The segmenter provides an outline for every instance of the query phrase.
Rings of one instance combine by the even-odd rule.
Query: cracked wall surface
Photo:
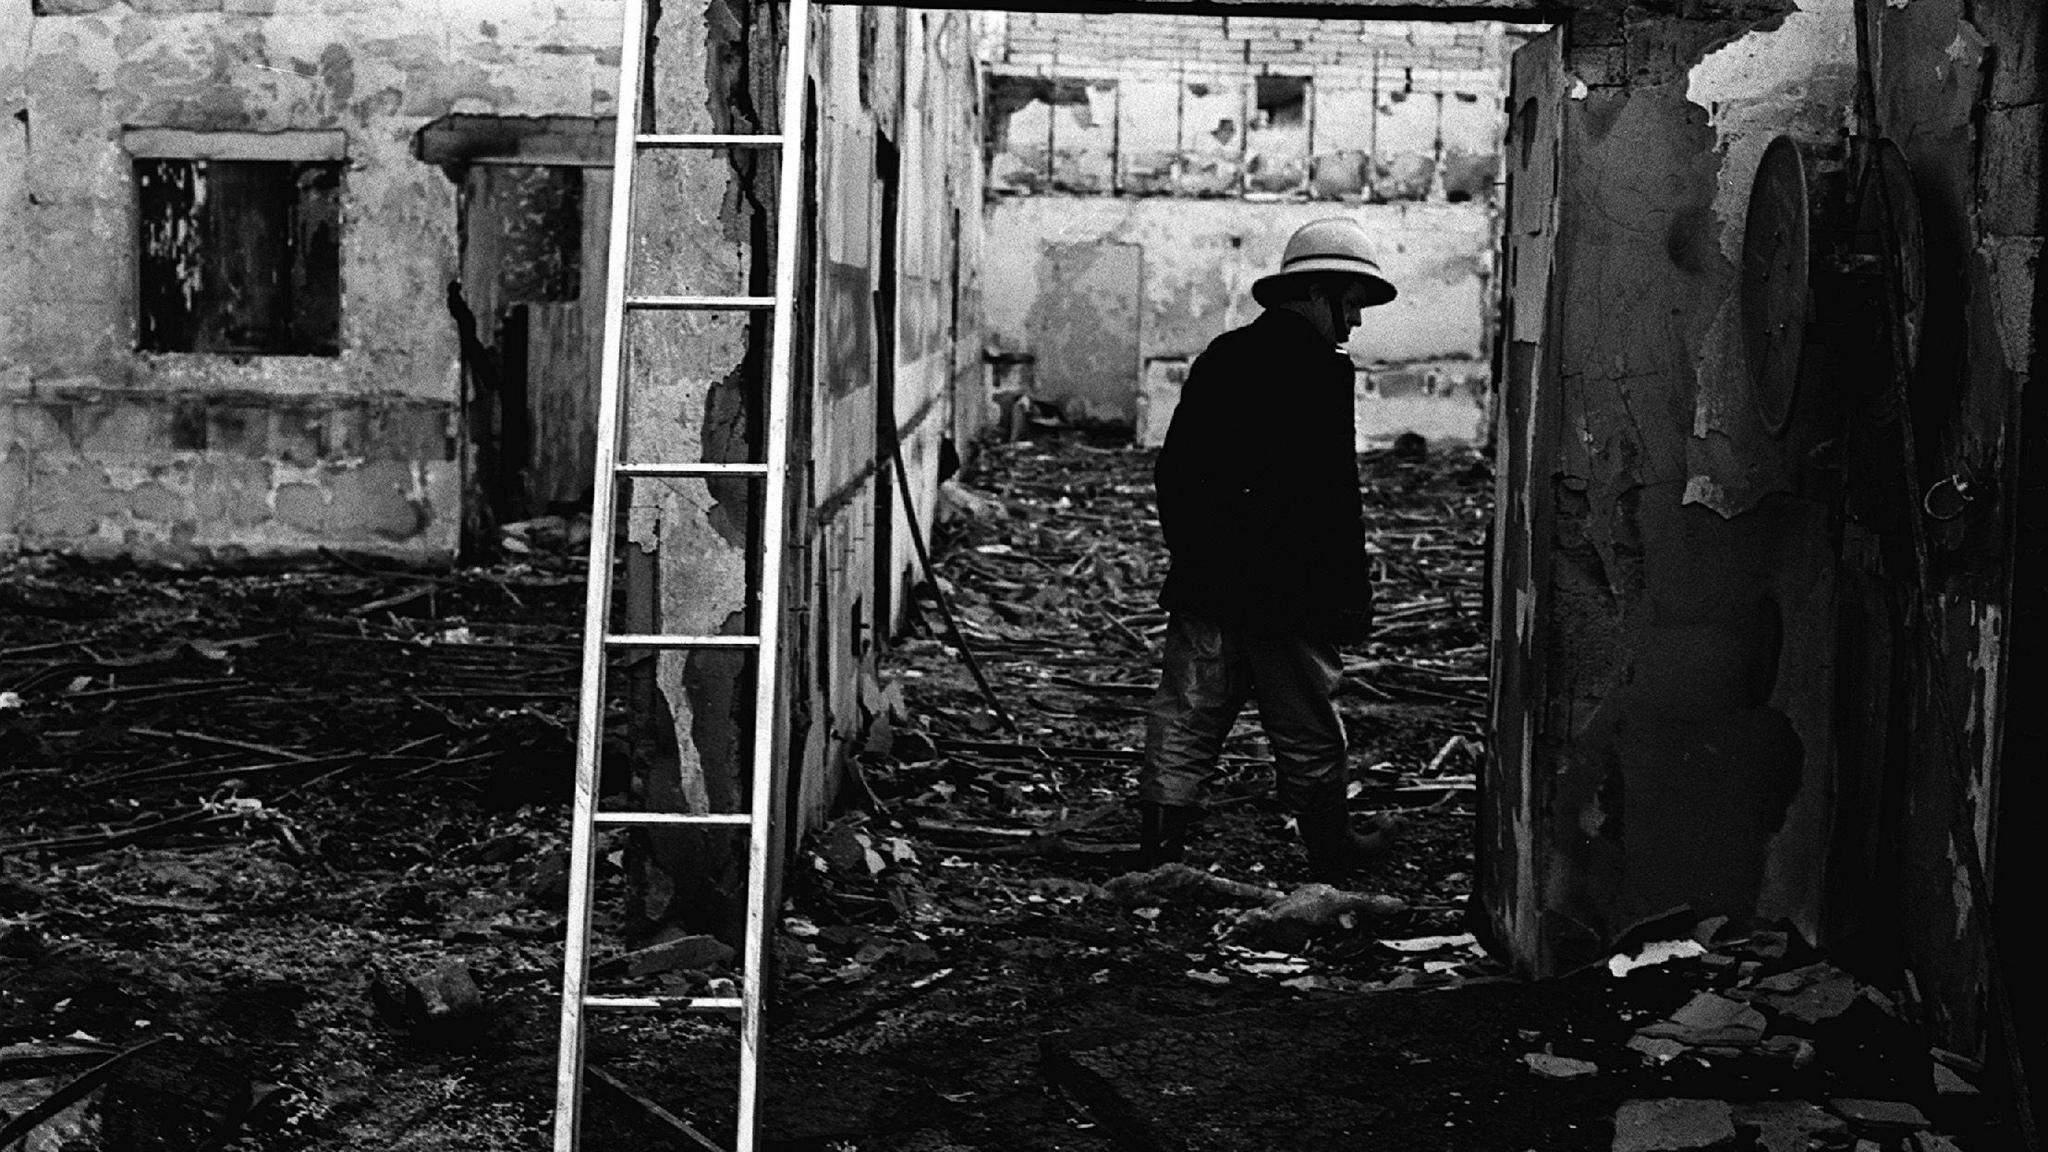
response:
[[[1509,151],[1509,308],[1495,575],[1494,753],[1481,823],[1481,872],[1493,931],[1527,969],[1555,973],[1592,958],[1628,927],[1678,906],[1743,922],[1783,921],[1853,962],[1912,973],[1922,1022],[1949,1044],[1980,1052],[1987,1033],[1985,924],[1969,857],[1999,860],[2006,707],[2016,589],[2010,583],[2024,477],[2013,445],[2034,339],[2040,243],[2040,9],[2020,2],[1802,0],[1667,20],[1586,5],[1565,27],[1554,71],[1518,60]],[[1813,270],[1802,360],[1782,427],[1765,419],[1741,325],[1749,192],[1767,143],[1781,133],[1795,143],[1809,183]],[[1895,386],[1871,192],[1857,192],[1883,137],[1900,146],[1925,235],[1921,354]]]
[[[453,556],[461,520],[460,373],[455,329],[441,301],[457,269],[456,187],[440,168],[413,158],[413,133],[445,114],[602,116],[610,112],[617,61],[618,6],[602,2],[421,4],[330,0],[50,0],[35,17],[10,17],[0,35],[0,98],[8,115],[0,146],[0,189],[11,207],[0,219],[0,375],[0,546],[195,564],[336,547],[433,562]],[[343,142],[340,353],[331,357],[137,352],[137,201],[129,145],[145,133],[259,153],[338,132]]]
[[[1037,356],[1038,394],[1083,418],[1131,422],[1140,404],[1172,403],[1174,393],[1134,387],[1143,362],[1185,363],[1217,335],[1258,315],[1249,286],[1277,266],[1288,235],[1303,224],[1333,215],[1333,206],[1308,203],[1242,204],[1230,201],[1115,197],[1034,196],[999,199],[988,208],[987,317],[993,347]],[[1455,380],[1430,393],[1465,413],[1460,437],[1470,439],[1480,421],[1493,299],[1494,224],[1486,210],[1463,204],[1349,205],[1341,211],[1362,223],[1378,247],[1382,267],[1402,292],[1393,303],[1370,311],[1348,347],[1357,365],[1387,378],[1387,389],[1361,397],[1358,417],[1370,428],[1381,398],[1416,391],[1403,378],[1430,370]],[[1099,287],[1128,299],[1118,314],[1057,265],[1056,252],[1104,245],[1132,246],[1141,254],[1141,275]],[[1124,370],[1112,378],[1062,374],[1049,346],[1078,330],[1116,344]],[[1103,321],[1074,325],[1069,314],[1121,317],[1126,323],[1113,331]],[[1111,362],[1094,347],[1067,360],[1082,364]],[[1147,413],[1147,425],[1162,432],[1171,407]],[[1464,381],[1480,377],[1477,399]]]
[[[1495,674],[1496,788],[1481,829],[1495,923],[1524,965],[1561,972],[1594,957],[1629,925],[1681,906],[1739,921],[1787,919],[1811,932],[1820,920],[1834,757],[1834,589],[1828,506],[1799,466],[1821,436],[1819,408],[1774,440],[1749,421],[1731,431],[1701,420],[1699,409],[1751,411],[1746,366],[1726,362],[1725,316],[1735,304],[1744,201],[1762,140],[1803,123],[1821,161],[1843,141],[1854,60],[1847,5],[1820,0],[1769,19],[1579,18],[1566,27],[1556,70],[1518,71],[1509,151],[1515,179],[1545,181],[1553,193],[1510,190],[1512,329],[1503,402],[1504,461]],[[1762,488],[1738,507],[1709,499],[1732,475]]]
[[[1177,398],[1180,375],[1211,338],[1255,316],[1248,286],[1275,266],[1288,234],[1309,221],[1342,213],[1364,224],[1402,296],[1368,315],[1349,348],[1359,368],[1358,418],[1365,444],[1419,429],[1435,440],[1478,441],[1487,431],[1504,59],[1514,40],[1500,24],[1135,14],[1018,13],[1007,17],[990,56],[988,131],[989,326],[998,354],[1032,356],[1034,394],[1082,421],[1135,426],[1140,443],[1159,444]]]
[[[1988,998],[1986,911],[1968,879],[1973,856],[1983,862],[1994,898],[2026,881],[2000,872],[2001,828],[2024,828],[2024,811],[2001,811],[2008,782],[2032,774],[2026,757],[2006,754],[2008,672],[2014,614],[2038,612],[2039,592],[2013,583],[2021,525],[2040,512],[2018,498],[2031,481],[2021,468],[2019,411],[2036,353],[2034,290],[2041,272],[2042,9],[2024,0],[1892,0],[1865,13],[1875,129],[1898,143],[1909,165],[1926,235],[1927,306],[1918,368],[1904,405],[1916,444],[1912,465],[1875,466],[1875,452],[1853,461],[1848,483],[1868,504],[1899,503],[1902,473],[1918,497],[1926,551],[1925,568],[1895,538],[1887,551],[1881,522],[1859,529],[1879,542],[1851,555],[1844,571],[1874,603],[1897,605],[1878,625],[1895,656],[1893,727],[1873,727],[1898,743],[1887,789],[1870,789],[1896,845],[1859,843],[1860,856],[1897,886],[1896,908],[1858,908],[1864,928],[1898,917],[1900,958],[1924,990],[1930,1030],[1965,1049],[1979,1047],[1997,1020]]]
[[[978,91],[972,16],[837,6],[813,11],[806,68],[808,111],[803,229],[792,401],[787,551],[782,572],[763,575],[759,482],[710,479],[629,484],[628,616],[632,630],[704,634],[755,634],[764,579],[783,581],[783,645],[765,665],[734,652],[659,653],[636,671],[642,799],[665,808],[731,811],[744,805],[753,777],[753,684],[761,666],[782,681],[786,709],[774,734],[779,791],[799,826],[820,819],[835,796],[841,767],[880,709],[873,659],[894,625],[913,561],[909,520],[930,526],[944,438],[972,435],[982,424],[976,271],[980,214]],[[634,385],[627,460],[761,460],[769,328],[764,321],[707,312],[636,315],[627,349]],[[778,167],[714,154],[660,155],[656,179],[640,185],[631,292],[768,294]],[[654,132],[774,132],[783,111],[780,9],[749,0],[664,3],[654,33]],[[671,880],[640,884],[644,921],[694,920],[706,930],[724,931],[736,909],[744,844],[728,835],[661,830],[647,837],[640,875]],[[888,446],[899,437],[913,499],[901,499]]]

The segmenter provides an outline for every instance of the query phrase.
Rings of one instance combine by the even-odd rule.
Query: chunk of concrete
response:
[[[1935,1062],[1932,1066],[1933,1085],[1938,1095],[1944,1099],[1961,1099],[1974,1098],[1981,1095],[1981,1090],[1961,1073],[1943,1063]]]
[[[1751,1028],[1761,1031],[1766,1022],[1761,1013],[1747,1004],[1710,992],[1701,992],[1669,1017],[1672,1022],[1689,1029],[1710,1030],[1731,1027]]]
[[[1774,1035],[1767,1038],[1757,1047],[1762,1055],[1789,1063],[1793,1069],[1802,1070],[1812,1065],[1817,1058],[1817,1050],[1812,1042],[1804,1037],[1785,1035]]]
[[[1734,1142],[1736,1134],[1730,1106],[1726,1101],[1677,1098],[1626,1101],[1616,1113],[1614,1137],[1610,1152],[1682,1152],[1694,1149],[1707,1149]]]
[[[1919,1108],[1908,1102],[1857,1098],[1835,1098],[1830,1101],[1830,1108],[1852,1124],[1867,1128],[1897,1130],[1922,1129],[1929,1127],[1929,1121]]]
[[[1824,962],[1758,980],[1752,992],[1753,999],[1783,1016],[1810,1024],[1839,1017],[1853,1005],[1864,986],[1847,973]]]
[[[1710,992],[1701,992],[1667,1019],[1638,1029],[1640,1036],[1668,1039],[1694,1047],[1750,1047],[1761,1041],[1767,1022],[1762,1013],[1750,1005]]]
[[[1687,1050],[1685,1045],[1674,1039],[1666,1037],[1649,1036],[1638,1034],[1627,1041],[1627,1047],[1641,1054],[1649,1064],[1661,1065],[1683,1053]]]

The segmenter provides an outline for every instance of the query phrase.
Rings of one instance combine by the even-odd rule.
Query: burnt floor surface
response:
[[[949,517],[937,541],[943,584],[1019,732],[1002,729],[945,643],[929,593],[867,694],[871,725],[845,811],[796,850],[781,932],[767,1094],[770,1147],[845,1150],[1607,1148],[1617,1102],[1670,1089],[1662,1072],[1554,1082],[1530,1074],[1523,1055],[1617,1052],[1633,1015],[1668,1012],[1690,993],[1683,975],[1521,984],[1462,942],[1483,689],[1480,554],[1491,478],[1473,454],[1364,458],[1385,620],[1377,641],[1346,654],[1357,810],[1405,812],[1403,847],[1359,886],[1403,898],[1408,911],[1257,950],[1223,937],[1221,908],[1117,902],[1100,887],[1124,869],[1136,819],[1126,803],[1162,619],[1152,599],[1165,562],[1149,511],[1149,454],[1070,439],[993,447],[963,479],[982,497]],[[0,1047],[0,1111],[15,1112],[105,1057],[146,1042],[67,1123],[78,1148],[439,1149],[544,1148],[552,1094],[563,849],[582,582],[573,562],[540,549],[514,563],[429,576],[349,566],[242,575],[143,573],[28,559],[0,575],[0,857]],[[730,1124],[734,1044],[716,1020],[605,1017],[592,1032],[592,1061],[643,1097],[716,1134]],[[1291,888],[1306,870],[1271,796],[1261,737],[1249,716],[1235,736],[1192,862],[1236,879]],[[481,1019],[447,1030],[403,1028],[378,1014],[371,991],[452,962],[472,972],[487,1007]],[[592,1093],[590,1147],[684,1147],[618,1093]],[[617,839],[605,843],[602,884],[618,892]],[[703,976],[655,970],[655,984]]]

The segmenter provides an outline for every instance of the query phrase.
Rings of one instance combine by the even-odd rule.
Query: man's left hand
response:
[[[1373,631],[1374,613],[1370,606],[1339,609],[1334,630],[1334,641],[1340,645],[1352,645],[1362,643],[1370,637]]]

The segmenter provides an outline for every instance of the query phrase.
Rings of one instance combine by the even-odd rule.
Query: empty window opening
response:
[[[337,356],[340,343],[340,245],[342,162],[328,160],[300,161],[139,158],[134,168],[140,211],[139,349],[149,352]]]
[[[1255,101],[1264,127],[1295,127],[1305,125],[1309,77],[1284,75],[1260,75],[1255,78]]]

